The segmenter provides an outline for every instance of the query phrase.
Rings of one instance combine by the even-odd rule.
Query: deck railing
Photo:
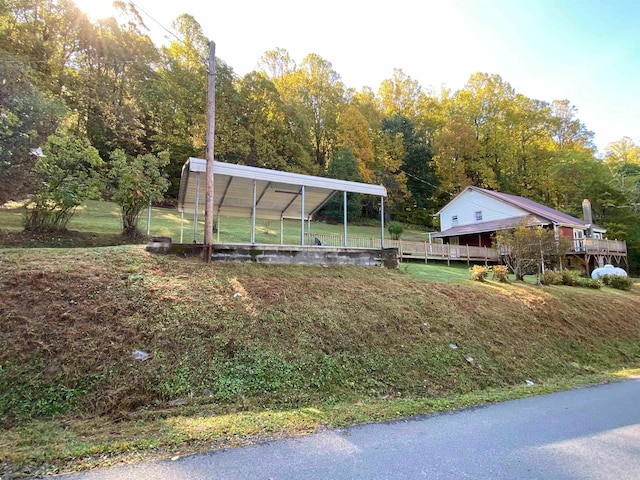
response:
[[[419,258],[430,259],[480,261],[498,261],[501,254],[507,253],[491,247],[482,247],[413,241],[385,239],[384,246],[388,248],[397,248],[400,258]],[[574,240],[571,253],[580,253],[600,255],[612,254],[617,255],[627,255],[626,242],[615,240],[585,239]],[[313,234],[305,233],[305,242],[308,246],[320,242],[323,246],[341,247],[345,246],[344,236],[335,234]],[[381,248],[381,242],[379,237],[365,237],[347,236],[346,248],[368,248],[377,249]]]
[[[488,247],[479,247],[463,245],[455,245],[415,241],[385,239],[384,244],[385,248],[397,248],[400,258],[408,258],[475,261],[499,261],[498,250]],[[345,246],[343,235],[327,234],[307,234],[304,242],[310,246],[319,242],[324,246],[341,247]],[[381,242],[379,237],[361,237],[347,236],[346,248],[372,248],[377,249],[381,248]]]
[[[609,253],[616,254],[626,254],[627,250],[626,241],[597,239],[586,238],[582,240],[582,249],[577,251],[592,254],[605,254]]]

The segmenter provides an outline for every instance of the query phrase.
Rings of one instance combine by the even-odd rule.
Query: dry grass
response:
[[[141,246],[79,249],[0,250],[0,415],[6,431],[0,434],[0,455],[12,459],[7,470],[29,463],[59,464],[62,458],[93,458],[157,449],[178,448],[186,442],[242,442],[244,437],[307,432],[326,424],[386,418],[462,404],[448,399],[522,385],[527,378],[542,386],[625,367],[637,367],[640,360],[640,292],[599,291],[491,282],[434,283],[414,279],[400,271],[352,267],[302,267],[243,264],[204,264],[199,260],[147,254]],[[152,358],[141,363],[130,355],[138,348],[149,352]],[[309,406],[325,413],[311,416]]]

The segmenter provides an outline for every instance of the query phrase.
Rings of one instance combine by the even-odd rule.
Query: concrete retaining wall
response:
[[[374,266],[383,265],[389,268],[399,268],[397,248],[383,249],[346,248],[336,247],[307,246],[255,245],[243,245],[213,244],[212,249],[212,261],[242,262],[250,262],[274,264],[309,264]],[[201,255],[203,250],[203,244],[174,244],[164,241],[155,241],[147,244],[147,251],[164,254]]]

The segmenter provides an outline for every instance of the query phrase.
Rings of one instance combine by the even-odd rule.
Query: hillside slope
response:
[[[538,384],[554,379],[640,365],[640,301],[638,285],[632,292],[476,282],[449,284],[416,280],[402,271],[358,267],[272,266],[249,264],[203,264],[199,259],[151,255],[138,246],[59,250],[0,250],[0,416],[7,429],[17,428],[37,419],[68,417],[135,419],[144,411],[166,416],[166,409],[178,406],[206,405],[218,414],[242,411],[266,411],[372,400],[438,398],[492,388],[524,385],[527,379]],[[131,357],[135,349],[150,353],[144,362]]]

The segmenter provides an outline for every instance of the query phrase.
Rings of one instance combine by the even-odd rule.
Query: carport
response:
[[[388,195],[384,186],[293,173],[213,161],[214,179],[214,214],[217,218],[218,226],[217,230],[219,243],[220,221],[222,216],[251,218],[251,245],[255,245],[256,219],[280,220],[280,244],[283,245],[283,223],[285,219],[299,219],[301,227],[300,245],[305,247],[305,223],[310,223],[314,215],[336,194],[342,192],[344,208],[344,243],[346,248],[347,238],[347,193],[358,193],[380,197],[381,245],[384,249],[384,198]],[[181,215],[181,243],[183,243],[183,223],[185,214],[193,217],[193,239],[196,244],[199,215],[204,215],[204,204],[206,196],[206,160],[190,157],[183,166],[177,208]]]

